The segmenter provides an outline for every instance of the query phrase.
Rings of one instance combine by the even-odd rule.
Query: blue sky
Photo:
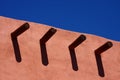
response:
[[[110,39],[118,41],[120,41],[120,0],[0,0],[0,15],[17,19],[25,20],[35,22],[44,24],[60,28],[73,31],[80,32],[88,33],[93,34],[104,37]]]

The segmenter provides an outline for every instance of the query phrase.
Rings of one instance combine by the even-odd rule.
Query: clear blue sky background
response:
[[[0,0],[0,15],[17,19],[25,20],[40,23],[45,24],[56,27],[61,28],[68,30],[79,32],[81,32],[93,34],[108,38],[114,40],[120,41],[120,0]]]

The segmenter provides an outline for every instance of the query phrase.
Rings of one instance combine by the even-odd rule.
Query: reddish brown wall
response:
[[[23,33],[17,37],[20,50],[21,58],[22,56],[22,60],[21,62],[17,62],[15,58],[15,54],[12,41],[11,38],[11,33],[15,31],[15,30],[26,22],[27,21],[23,21],[2,17],[0,17],[0,80],[119,80],[120,78],[120,42],[110,40],[100,37],[93,35],[81,33],[72,32],[55,28],[58,31],[47,41],[46,45],[46,49],[47,51],[49,64],[46,66],[42,64],[41,55],[41,51],[40,40],[51,27],[52,26],[48,26],[31,22],[28,22],[30,26],[30,28]],[[72,69],[71,59],[70,52],[68,46],[80,36],[82,34],[86,36],[86,40],[76,47],[75,49],[76,59],[77,57],[78,70],[76,71]],[[102,75],[103,73],[101,72],[101,77],[98,73],[98,66],[100,66],[100,64],[99,63],[97,67],[97,63],[94,51],[102,45],[108,41],[111,41],[113,45],[112,47],[101,54],[101,60],[103,64],[104,74],[106,75]],[[99,62],[100,60],[100,55],[99,57]]]

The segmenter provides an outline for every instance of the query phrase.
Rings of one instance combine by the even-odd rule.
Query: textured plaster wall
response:
[[[30,26],[30,28],[23,33],[17,37],[18,45],[20,50],[21,58],[21,62],[16,61],[14,49],[11,37],[11,33],[13,32],[27,21],[23,21],[2,17],[0,17],[0,80],[119,80],[120,78],[120,42],[118,42],[106,39],[98,36],[82,33],[78,33],[59,29],[55,28],[57,30],[55,34],[45,43],[48,59],[48,65],[43,65],[42,60],[42,54],[41,49],[40,40],[51,27],[51,26],[44,25],[31,22],[27,22]],[[78,69],[77,71],[73,70],[72,65],[70,51],[68,47],[68,46],[76,40],[81,34],[85,35],[86,36],[86,40],[84,41],[74,49],[77,61]],[[100,64],[98,67],[97,63],[95,55],[95,50],[107,42],[107,41],[111,41],[113,45],[112,47],[101,54],[99,58],[101,58],[101,62],[103,67],[104,73],[101,69]],[[99,64],[99,59],[98,62]],[[100,66],[99,70],[98,69]]]

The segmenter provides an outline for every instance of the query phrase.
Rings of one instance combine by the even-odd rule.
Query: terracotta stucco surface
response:
[[[78,33],[64,30],[55,28],[57,31],[46,43],[46,47],[48,58],[49,63],[48,65],[44,65],[42,64],[41,55],[41,51],[40,40],[51,27],[51,26],[44,25],[31,22],[27,22],[30,26],[30,28],[20,35],[17,37],[18,41],[22,60],[21,62],[17,62],[15,58],[15,55],[13,45],[11,38],[11,33],[13,32],[22,25],[27,21],[24,21],[18,20],[2,17],[1,15],[0,20],[0,80],[120,80],[120,42],[115,41],[103,38],[98,36],[82,33]],[[101,54],[101,57],[104,70],[104,76],[100,76],[98,73],[98,66],[96,60],[95,54],[95,50],[108,41],[111,41],[113,45],[112,47]],[[86,36],[86,40],[84,41],[79,45],[75,48],[75,52],[78,66],[78,70],[76,71],[72,69],[72,66],[70,52],[68,46],[82,34]]]

